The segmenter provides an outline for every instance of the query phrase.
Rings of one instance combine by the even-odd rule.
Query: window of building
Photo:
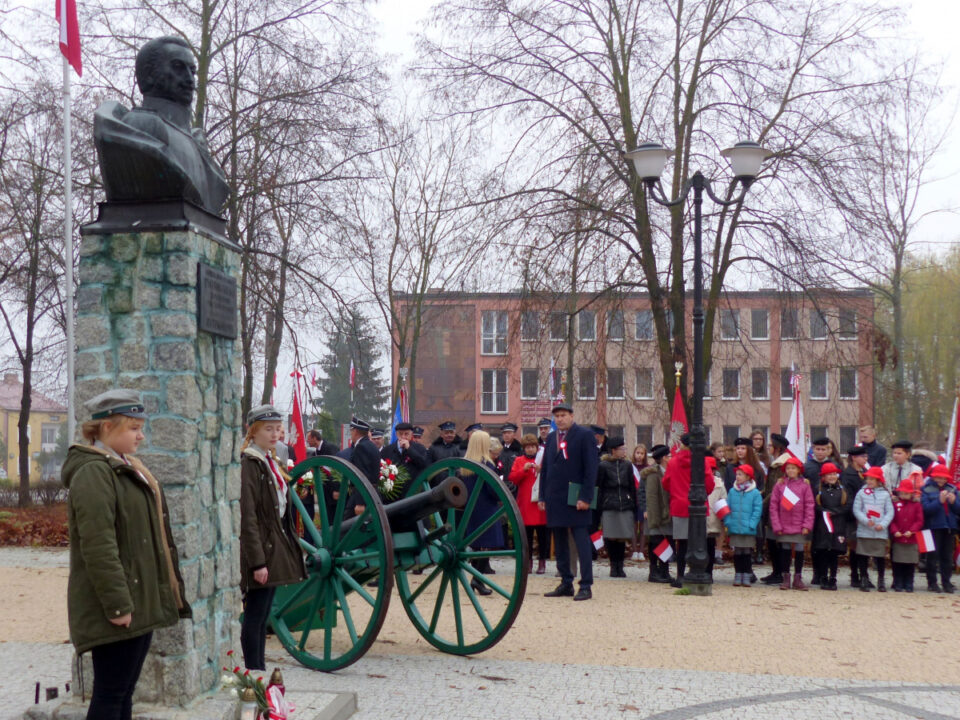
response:
[[[707,370],[704,375],[704,387],[703,394],[704,398],[708,398],[712,397],[712,392],[711,373]]]
[[[596,339],[596,313],[592,310],[581,310],[578,314],[578,336],[580,341],[592,341]]]
[[[756,340],[767,340],[769,337],[768,309],[751,309],[751,339]]]
[[[768,371],[763,368],[751,368],[751,395],[752,399],[765,400],[769,398],[769,382]]]
[[[851,308],[839,308],[839,323],[838,330],[840,339],[845,340],[857,339],[857,317],[856,310]]]
[[[507,353],[507,333],[508,323],[506,311],[482,311],[482,347],[481,351],[483,355],[502,355]]]
[[[508,374],[506,369],[482,369],[481,413],[507,413],[507,378]]]
[[[57,442],[60,426],[55,424],[43,424],[41,428],[41,444],[45,446],[48,445],[55,445]]]
[[[619,437],[624,438],[626,443],[626,439],[624,435],[624,425],[613,425],[607,424],[607,437]],[[628,447],[628,459],[630,450]]]
[[[671,427],[669,424],[664,426],[664,436],[663,434],[664,439],[663,443],[669,446],[671,445]]]
[[[828,426],[818,426],[810,425],[810,433],[809,440],[817,439],[828,436]]]
[[[826,339],[828,332],[828,322],[825,314],[821,311],[817,309],[813,309],[810,313],[810,339]]]
[[[536,369],[521,369],[521,397],[524,399],[539,399],[539,371]]]
[[[666,324],[668,331],[669,336],[671,339],[675,336],[674,319],[674,315],[672,310],[668,309],[665,315],[666,320]]]
[[[648,450],[653,446],[653,425],[636,425],[636,443],[645,445]]]
[[[704,440],[705,446],[709,446],[712,441],[711,426],[707,425],[703,425],[704,436]]]
[[[521,318],[521,341],[538,341],[540,333],[540,324],[539,313],[534,310],[522,311]]]
[[[651,310],[640,310],[636,312],[635,322],[636,340],[652,340],[654,336],[653,318]]]
[[[607,368],[607,398],[612,399],[622,399],[625,397],[624,384],[624,373],[622,368]]]
[[[524,435],[531,434],[537,436],[540,434],[536,425],[521,425],[521,437]]]
[[[793,372],[790,368],[781,368],[780,375],[780,400],[793,400],[793,391],[791,383]]]
[[[810,395],[811,399],[828,399],[827,374],[826,370],[812,370],[810,374]]]
[[[551,341],[563,341],[567,339],[568,335],[568,314],[563,312],[550,312],[550,319],[549,336]]]
[[[607,336],[609,340],[616,341],[623,341],[625,333],[625,325],[624,314],[622,310],[613,310],[608,313],[608,321]]]
[[[857,372],[856,368],[840,368],[839,373],[839,397],[842,399],[855,399],[858,397],[857,392]]]
[[[738,437],[740,437],[740,425],[725,425],[722,427],[723,441],[724,445],[733,445]]]
[[[724,368],[722,379],[722,399],[739,399],[740,395],[740,372],[739,368]]]
[[[653,371],[649,368],[638,368],[635,370],[636,390],[635,398],[639,399],[653,399]]]
[[[578,399],[596,399],[596,370],[593,368],[582,368],[577,370],[578,376]]]
[[[839,426],[839,451],[845,455],[848,449],[859,443],[858,442],[858,426]]]
[[[720,335],[722,340],[735,340],[739,338],[740,313],[738,309],[720,309]]]
[[[794,339],[798,337],[799,333],[799,322],[797,309],[792,309],[786,308],[781,310],[781,338],[786,339]]]

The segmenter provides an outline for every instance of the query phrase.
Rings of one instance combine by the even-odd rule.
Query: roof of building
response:
[[[15,411],[19,411],[23,389],[23,385],[19,380],[17,375],[8,373],[4,375],[3,380],[0,384],[0,409]],[[32,391],[31,412],[67,413],[67,407],[37,392]]]

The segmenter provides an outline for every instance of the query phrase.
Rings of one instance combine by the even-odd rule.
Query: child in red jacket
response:
[[[894,503],[894,518],[889,527],[893,542],[892,548],[893,578],[892,589],[896,592],[913,592],[915,571],[919,558],[916,536],[922,531],[924,518],[917,483],[923,480],[921,473],[916,472],[900,482],[896,492],[899,499]]]

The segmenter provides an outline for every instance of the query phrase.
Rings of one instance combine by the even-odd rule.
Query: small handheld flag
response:
[[[784,491],[781,501],[781,506],[787,510],[792,510],[797,503],[799,502],[800,498],[791,488],[787,487]]]
[[[602,532],[598,530],[590,536],[594,547],[598,550],[604,546],[604,542]]]
[[[831,534],[834,533],[834,525],[829,511],[824,510],[822,513],[823,520],[826,527]]]
[[[924,529],[917,536],[917,545],[920,553],[926,553],[933,552],[936,548],[931,529]]]
[[[872,508],[867,510],[866,514],[868,518],[874,518],[878,519],[882,516],[879,510],[873,509]]]
[[[654,552],[661,561],[665,563],[669,561],[674,555],[674,551],[667,539],[664,539],[654,550]]]
[[[717,518],[722,520],[731,513],[728,503],[726,499],[719,499],[714,505],[713,509]]]
[[[639,490],[641,477],[640,472],[636,465],[633,465],[633,472],[635,483],[636,489]]]

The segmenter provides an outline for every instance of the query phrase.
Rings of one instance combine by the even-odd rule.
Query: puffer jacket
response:
[[[724,524],[722,520],[718,518],[714,510],[716,503],[720,500],[726,500],[728,495],[726,488],[721,479],[715,477],[715,482],[713,491],[708,495],[708,515],[706,521],[706,527],[708,535],[719,535],[723,532]]]
[[[924,529],[947,529],[956,530],[958,526],[957,516],[960,515],[960,491],[951,483],[946,483],[942,488],[931,478],[924,483],[921,494],[921,502],[924,514]],[[940,502],[940,489],[948,490],[956,496],[955,502],[950,506]]]
[[[635,511],[637,504],[636,484],[634,479],[632,463],[625,459],[615,459],[610,455],[604,455],[600,463],[597,476],[598,496],[597,509],[601,511]]]
[[[847,535],[847,519],[853,500],[853,496],[849,496],[843,486],[839,482],[832,485],[822,483],[816,499],[816,511],[815,524],[812,543],[812,548],[818,550],[832,550],[841,552],[846,549],[845,539]],[[829,515],[834,531],[830,531],[823,516],[825,512]],[[844,538],[844,542],[840,542],[839,538]]]
[[[75,445],[70,448],[62,470],[62,482],[68,489],[68,524],[70,539],[70,567],[68,585],[68,615],[71,640],[80,654],[93,647],[140,636],[157,629],[175,624],[179,618],[191,618],[191,610],[186,600],[164,494],[156,480],[135,457],[127,456],[128,464],[95,446]],[[108,619],[122,617],[128,613],[132,615],[130,627],[114,626]]]
[[[690,450],[685,449],[679,451],[669,462],[661,482],[663,486],[670,494],[670,511],[671,517],[689,517],[689,494],[691,483],[691,464],[692,454]],[[707,496],[713,492],[715,484],[713,474],[705,469],[705,483]]]
[[[726,497],[731,511],[724,519],[724,523],[730,535],[755,535],[762,515],[762,496],[755,483],[752,479],[742,490],[738,490],[735,484]]]
[[[257,448],[249,446],[241,454],[241,516],[240,541],[241,589],[245,592],[250,589],[256,589],[300,582],[306,578],[306,570],[295,530],[292,502],[288,500],[283,517],[279,513],[279,504],[275,483],[263,456]],[[253,572],[265,566],[269,572],[267,582],[262,585],[253,579]]]
[[[809,483],[802,476],[794,479],[784,477],[782,482],[778,482],[771,493],[769,509],[771,525],[776,535],[790,535],[799,534],[805,529],[809,532],[813,531],[815,502]],[[798,502],[789,510],[784,507],[781,501],[787,488],[791,489],[799,498]]]
[[[865,487],[858,492],[853,505],[853,511],[858,523],[857,530],[857,537],[865,539],[888,539],[889,533],[889,526],[894,516],[894,509],[890,493],[883,486],[872,489]],[[867,524],[870,520],[881,525],[881,529],[872,528]]]
[[[652,529],[669,527],[671,522],[670,509],[670,493],[662,487],[663,469],[658,465],[652,465],[641,471],[641,478],[646,490],[646,528]]]

